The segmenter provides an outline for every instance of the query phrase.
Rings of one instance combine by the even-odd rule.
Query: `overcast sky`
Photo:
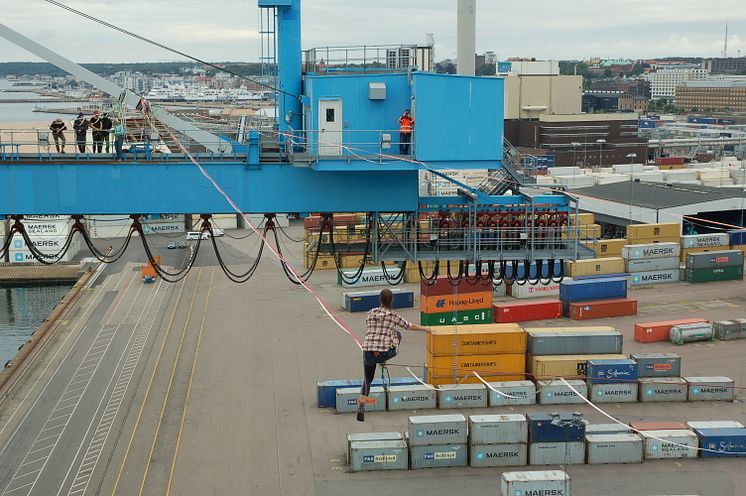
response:
[[[746,54],[746,9],[744,0],[626,0],[622,1],[574,0],[525,0],[518,2],[477,0],[477,52],[495,51],[500,59],[516,56],[528,56],[546,59],[573,59],[597,56],[608,58],[648,58],[664,56],[719,56],[723,50],[725,23],[729,23],[728,55]],[[257,0],[230,1],[226,0],[67,0],[67,5],[201,58],[213,61],[257,61],[259,49]],[[303,0],[303,48],[331,45],[423,43],[426,33],[435,33],[436,60],[456,57],[456,0],[364,0]],[[123,62],[179,60],[176,56],[113,31],[40,0],[0,0],[0,22],[78,62]],[[0,38],[0,61],[25,61],[38,59]]]

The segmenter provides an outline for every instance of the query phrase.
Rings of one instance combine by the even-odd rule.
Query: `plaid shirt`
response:
[[[398,340],[395,332],[397,327],[410,329],[412,324],[391,310],[383,307],[377,307],[369,311],[366,321],[366,332],[363,347],[363,351],[388,351],[389,349],[398,345]]]

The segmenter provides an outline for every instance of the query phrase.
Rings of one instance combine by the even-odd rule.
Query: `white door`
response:
[[[318,154],[325,156],[337,156],[342,155],[342,104],[341,100],[319,100],[318,144]]]

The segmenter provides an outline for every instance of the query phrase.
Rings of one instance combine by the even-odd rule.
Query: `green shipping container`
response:
[[[699,283],[736,280],[742,280],[744,275],[743,266],[727,266],[725,267],[721,267],[690,269],[686,269],[686,282],[693,283]]]
[[[466,310],[451,312],[429,314],[421,313],[421,325],[431,326],[446,325],[469,324],[487,324],[493,322],[492,308],[487,309]]]

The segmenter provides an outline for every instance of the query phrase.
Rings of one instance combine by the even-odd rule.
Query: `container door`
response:
[[[342,104],[341,100],[319,100],[318,150],[318,154],[322,156],[338,156],[342,155]]]

